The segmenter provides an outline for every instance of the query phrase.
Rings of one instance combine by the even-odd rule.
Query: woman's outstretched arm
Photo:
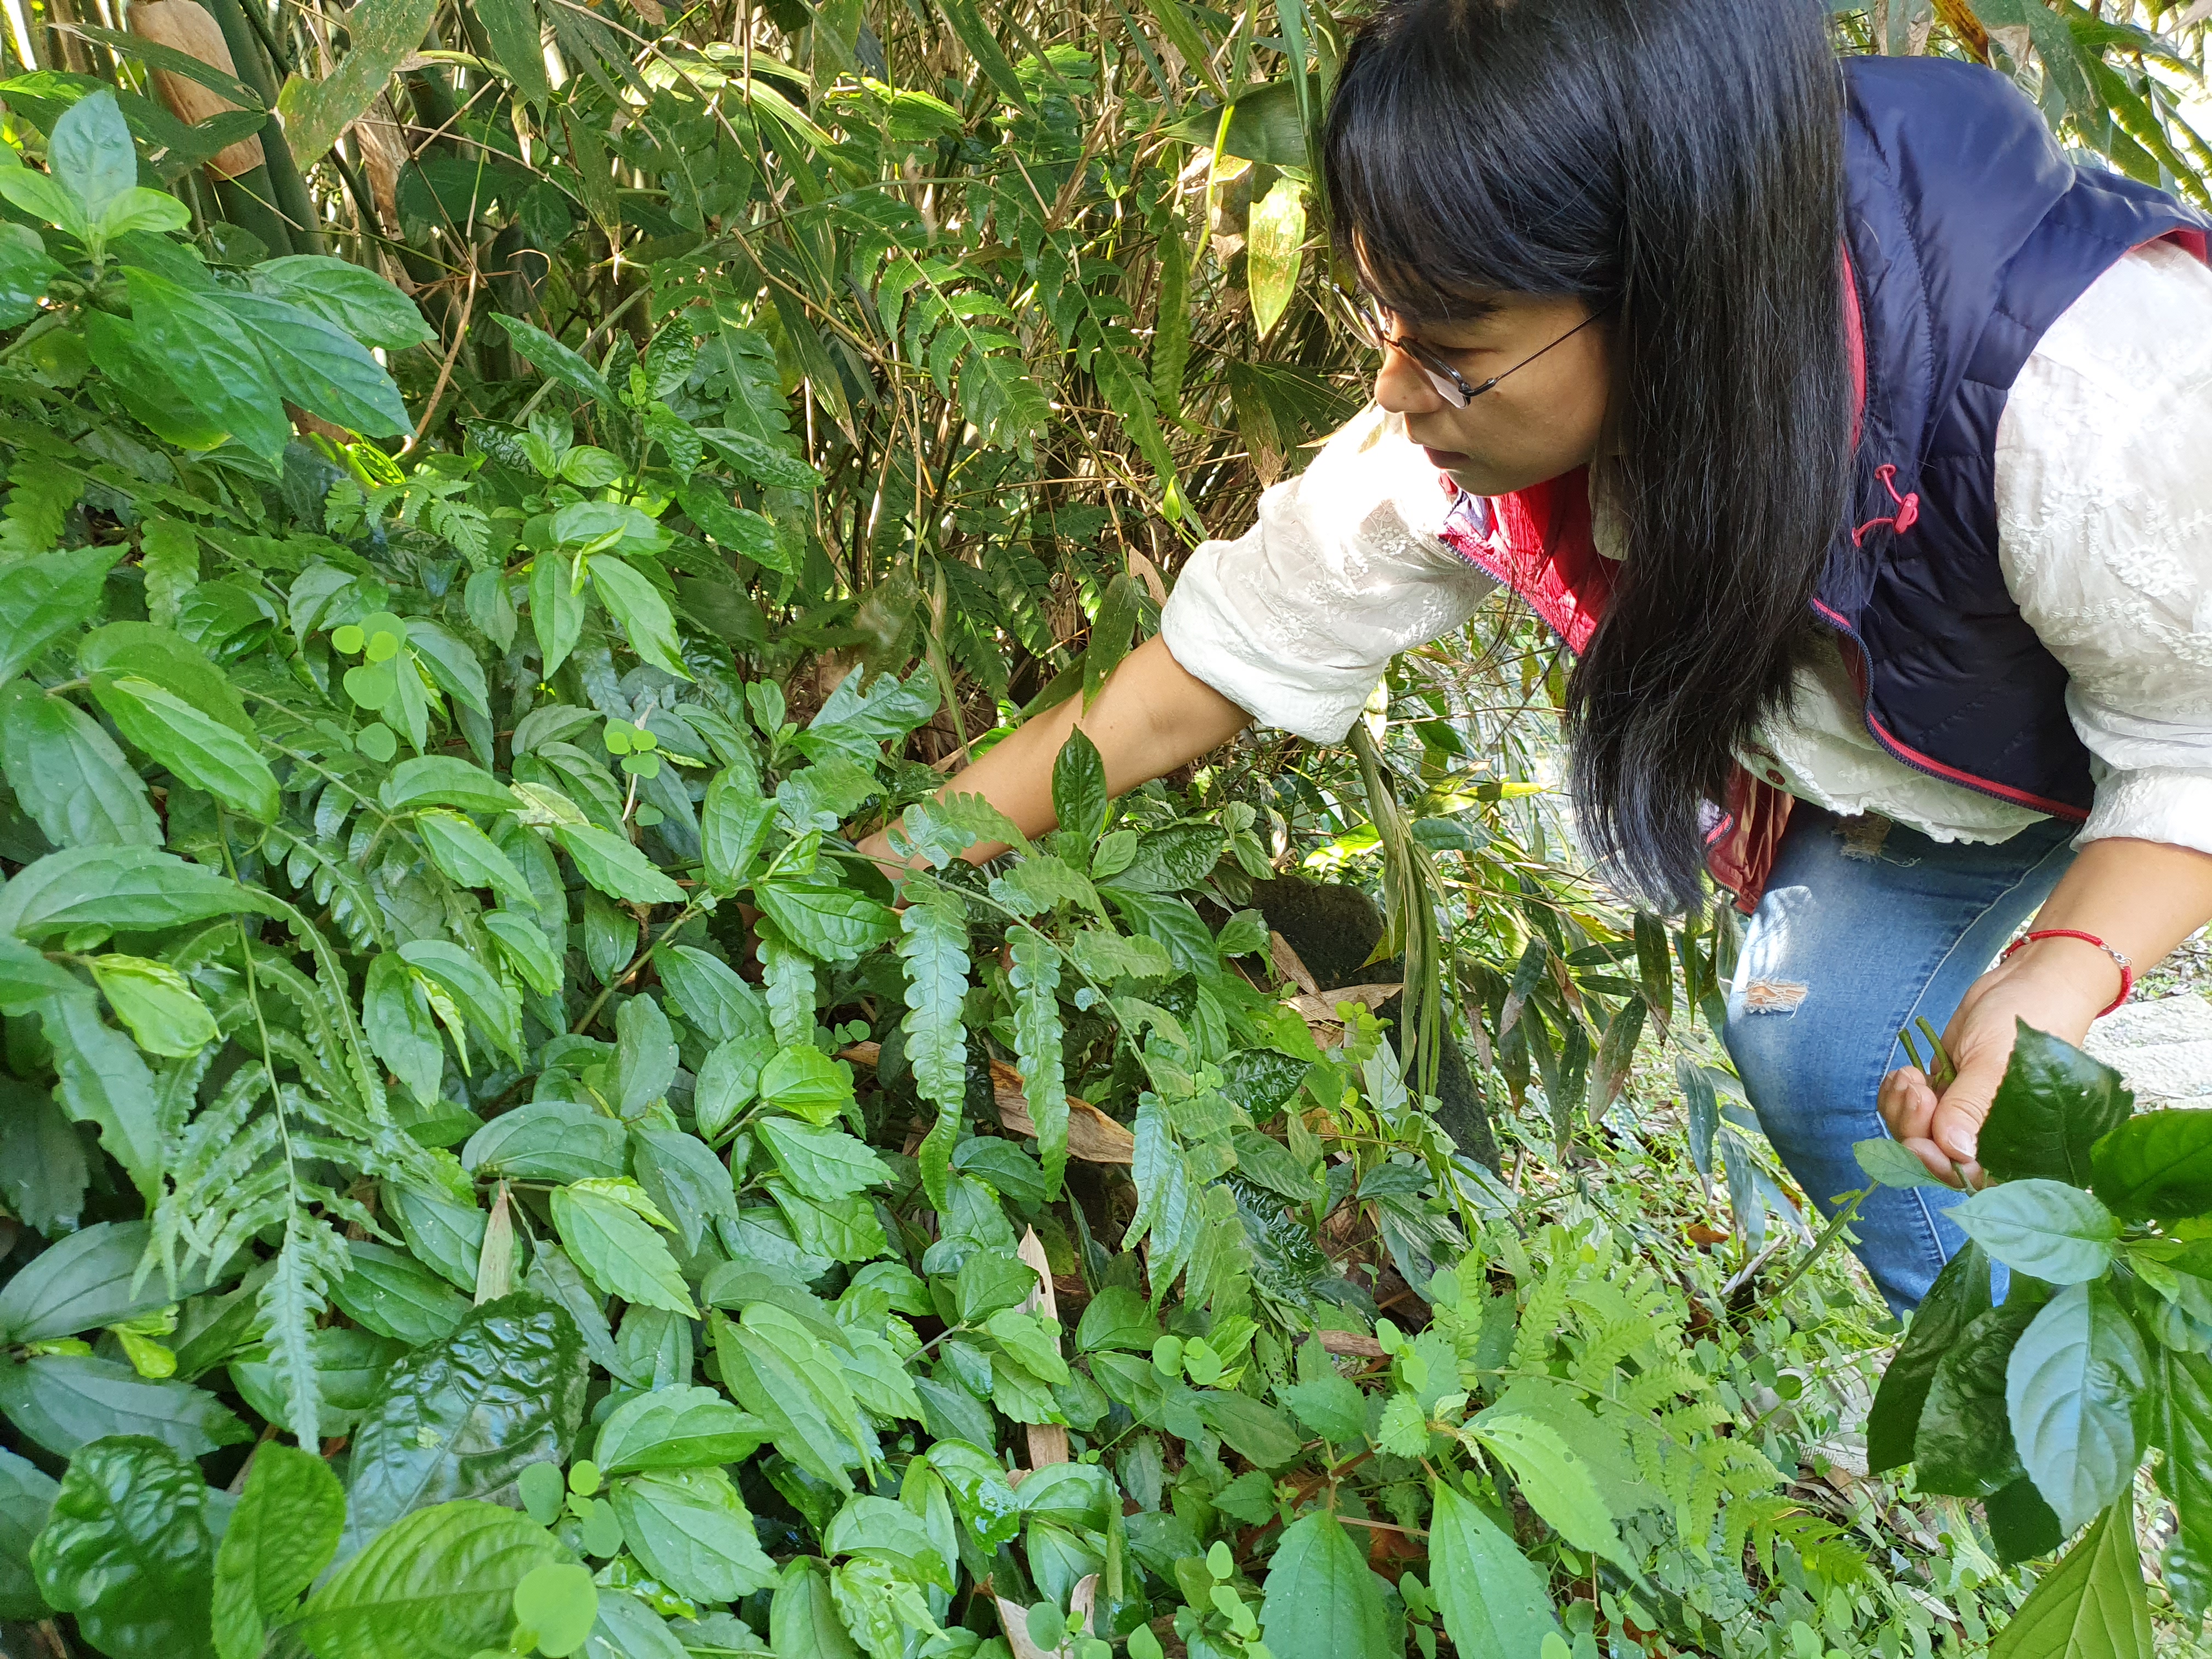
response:
[[[1054,763],[1069,734],[1079,725],[1102,754],[1109,793],[1118,795],[1216,749],[1252,721],[1251,715],[1177,664],[1161,636],[1147,640],[1123,660],[1085,712],[1079,696],[1050,709],[1006,737],[980,760],[956,775],[940,793],[979,793],[1027,835],[1036,836],[1055,827],[1050,784]],[[892,852],[886,832],[879,831],[860,843],[860,850],[897,875],[908,866]],[[980,863],[1006,850],[1001,843],[980,843],[963,854],[970,862]]]

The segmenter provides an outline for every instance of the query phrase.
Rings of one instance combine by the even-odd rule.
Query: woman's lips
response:
[[[1465,465],[1469,458],[1462,453],[1444,451],[1424,446],[1423,452],[1432,465],[1442,471],[1448,471]]]

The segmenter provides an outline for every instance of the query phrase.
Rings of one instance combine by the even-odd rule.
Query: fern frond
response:
[[[1068,1107],[1063,1072],[1062,1024],[1057,994],[1060,974],[1058,952],[1043,936],[1025,925],[1010,929],[1007,935],[1012,965],[1008,981],[1016,994],[1013,1013],[1016,1060],[1036,1136],[1048,1197],[1058,1197],[1067,1156]]]
[[[313,1452],[319,1442],[319,1384],[313,1336],[317,1321],[327,1307],[327,1285],[347,1273],[349,1260],[343,1243],[329,1225],[294,1206],[287,1212],[284,1239],[270,1276],[257,1297],[259,1336],[266,1343],[277,1385],[285,1400],[289,1426],[301,1447]]]

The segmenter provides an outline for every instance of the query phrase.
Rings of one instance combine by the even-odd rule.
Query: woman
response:
[[[1832,58],[1823,7],[1796,0],[1397,0],[1349,52],[1329,116],[1328,179],[1339,244],[1355,252],[1382,356],[1373,402],[1299,478],[1269,490],[1252,530],[1192,556],[1162,621],[1080,718],[1120,791],[1212,750],[1254,718],[1321,742],[1340,740],[1393,653],[1455,629],[1497,580],[1520,590],[1577,653],[1566,711],[1581,832],[1626,887],[1668,908],[1696,903],[1706,861],[1751,916],[1729,1008],[1728,1044],[1764,1127],[1803,1188],[1820,1204],[1864,1184],[1850,1146],[1887,1127],[1948,1182],[1975,1182],[1974,1141],[2021,1021],[2071,1041],[2212,913],[2212,291],[2203,217],[2153,191],[2067,163],[2030,105],[1991,71],[1948,62]],[[1860,1212],[1861,1255],[1893,1307],[1915,1305],[1960,1237],[1938,1192],[1879,1190]],[[1010,737],[950,787],[983,793],[1028,831],[1050,825],[1049,767],[1079,713],[1068,703]],[[1895,1052],[1897,1031],[1922,1017],[1943,1030],[1958,1075],[1941,1090]]]

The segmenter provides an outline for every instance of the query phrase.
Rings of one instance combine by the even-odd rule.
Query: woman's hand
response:
[[[2099,1011],[2109,1003],[2118,985],[2118,969],[2102,951],[2080,941],[2060,939],[2035,941],[1983,975],[1968,991],[1942,1038],[1956,1075],[1941,1090],[1917,1067],[1900,1067],[1885,1078],[1879,1097],[1881,1110],[1892,1135],[1917,1154],[1930,1171],[1948,1184],[1979,1188],[1985,1180],[1977,1159],[1977,1136],[2007,1068],[2020,1022],[2078,1044]]]
[[[1943,1036],[1957,1075],[1940,1088],[1917,1067],[1899,1068],[1883,1079],[1878,1105],[1891,1133],[1948,1184],[1979,1187],[1984,1177],[1977,1159],[1977,1139],[2009,1060],[2020,1021],[2074,1044],[2121,988],[2120,969],[2103,948],[2080,939],[2058,937],[2033,940],[1985,974],[1971,987]],[[2093,841],[2084,848],[2035,919],[2034,930],[2070,928],[2094,934],[2128,957],[2139,973],[2154,965],[2212,917],[2212,854],[2167,843],[2118,837]]]

